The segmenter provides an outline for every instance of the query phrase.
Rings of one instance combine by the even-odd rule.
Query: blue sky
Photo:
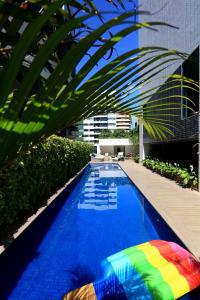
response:
[[[138,36],[137,32],[136,32],[129,35],[118,43],[117,43],[115,47],[116,51],[113,54],[110,60],[102,59],[98,65],[98,67],[94,69],[93,73],[110,61],[117,57],[117,55],[120,55],[132,49],[137,48],[138,44]],[[114,17],[116,17],[116,13],[122,13],[125,11],[122,9],[116,9],[113,5],[109,4],[106,0],[94,0],[94,2],[96,6],[100,12],[107,12],[102,16],[104,17],[104,21],[108,21],[110,19]],[[95,29],[102,25],[102,22],[96,17],[92,18],[91,17],[87,23],[94,29]],[[133,10],[133,4],[126,0],[123,0],[126,5],[127,10]],[[111,31],[113,34],[123,29],[124,27],[122,24],[121,26],[117,26],[112,29]],[[86,56],[80,65],[81,66],[88,59]],[[90,52],[91,56],[93,50],[94,53],[97,49],[95,46]],[[109,38],[109,34],[108,33],[105,37],[105,38]]]
[[[110,61],[116,58],[117,56],[134,49],[138,47],[138,33],[136,32],[129,35],[116,44],[115,49],[115,50],[112,55],[112,57],[108,60],[104,58],[99,62],[97,66],[93,69],[85,79],[86,80],[98,70],[101,68]],[[103,14],[104,20],[105,21],[107,21],[112,18],[116,16],[116,13],[124,12],[125,11],[121,8],[122,9],[117,9],[112,5],[105,0],[94,0],[94,2],[98,10],[102,12],[110,12],[108,13]],[[87,22],[89,26],[93,28],[93,29],[97,28],[102,25],[102,22],[95,17],[96,18],[92,18]],[[131,2],[130,2],[126,0],[123,1],[126,5],[127,10],[133,10],[134,6]],[[125,27],[122,25],[118,26],[117,26],[111,30],[112,34],[113,34],[123,29]],[[77,70],[80,69],[83,64],[88,60],[89,56],[85,56],[84,58],[79,65],[79,66]],[[94,47],[90,50],[89,54],[91,55],[99,48],[95,47]],[[108,38],[109,38],[109,34],[107,34],[103,37]],[[135,119],[134,118],[133,123],[134,124],[135,123]],[[108,55],[104,56],[108,58]]]

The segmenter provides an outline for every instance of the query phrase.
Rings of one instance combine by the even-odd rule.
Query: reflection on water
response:
[[[101,263],[105,258],[126,248],[152,240],[157,239],[164,239],[176,242],[177,239],[171,231],[169,227],[163,222],[155,211],[147,202],[131,182],[129,178],[125,176],[117,164],[92,164],[87,167],[70,193],[66,197],[66,201],[57,213],[54,221],[51,225],[47,224],[49,228],[40,243],[31,250],[29,261],[15,283],[15,286],[6,300],[60,300],[64,294],[70,291],[89,283],[97,280],[102,277]],[[41,225],[40,220],[35,230],[30,231],[27,239],[23,245],[19,244],[19,248],[13,252],[15,255],[16,264],[21,264],[22,256],[27,250],[28,243],[32,249],[32,238],[37,235]],[[195,300],[200,299],[200,292],[195,291],[194,297],[186,296],[180,300]],[[47,222],[45,213],[43,217],[43,223]],[[5,300],[1,296],[2,288],[0,291],[0,300]],[[6,273],[8,269],[3,269],[2,274]],[[9,272],[8,277],[12,276],[12,272]],[[7,259],[5,266],[10,263]],[[24,247],[24,251],[20,250]],[[114,170],[114,176],[112,176]]]
[[[78,206],[79,209],[107,210],[113,209],[117,209],[117,198],[119,182],[122,185],[127,184],[127,178],[125,174],[118,165],[114,164],[107,164],[103,165],[101,164],[94,167],[90,169],[89,173],[89,177],[87,181],[84,185],[80,195]]]

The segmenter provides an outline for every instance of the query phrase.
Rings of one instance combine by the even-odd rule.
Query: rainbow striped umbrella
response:
[[[175,243],[159,240],[149,242],[125,249],[105,259],[102,263],[104,274],[102,279],[93,283],[88,284],[69,293],[64,296],[64,300],[102,300],[117,299],[168,300],[177,299],[200,285],[200,264],[191,253],[186,250]]]

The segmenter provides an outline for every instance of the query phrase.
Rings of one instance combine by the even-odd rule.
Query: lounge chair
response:
[[[117,157],[115,157],[111,160],[116,161],[123,161],[124,160],[124,156],[123,152],[118,152],[118,153]]]

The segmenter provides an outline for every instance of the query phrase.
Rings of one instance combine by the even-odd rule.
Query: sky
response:
[[[97,71],[98,69],[102,67],[110,61],[117,57],[117,55],[120,55],[132,49],[137,48],[138,44],[138,36],[137,32],[129,35],[116,44],[115,48],[116,50],[113,54],[110,60],[102,59],[98,65],[94,70],[93,73]],[[121,12],[121,13],[125,12],[122,8],[118,9],[114,6],[110,4],[105,0],[95,0],[93,1],[100,12],[105,12],[105,14],[103,14],[104,21],[107,21],[114,17]],[[95,17],[96,18],[90,18],[88,22],[87,21],[88,25],[95,29],[102,25],[102,22]],[[131,3],[127,0],[123,0],[123,2],[127,4],[126,5],[127,10],[133,10],[133,3]],[[111,31],[113,34],[116,33],[124,28],[123,24],[122,26],[117,26],[112,29]],[[79,67],[83,66],[81,65],[88,59],[86,56],[82,62]],[[95,46],[92,51],[94,52],[98,49]],[[105,38],[109,38],[109,34],[108,33],[105,37]],[[92,55],[92,52],[89,53]]]
[[[84,81],[85,81],[101,68],[109,62],[116,58],[117,56],[134,49],[138,47],[138,33],[136,32],[130,34],[115,45],[115,50],[109,60],[104,59],[108,57],[109,53],[100,61],[99,60],[98,66],[94,67],[92,71],[86,77]],[[116,16],[116,13],[122,13],[125,11],[121,8],[116,8],[105,0],[94,0],[94,2],[97,8],[100,12],[105,12],[107,13],[103,14],[104,21],[107,21],[112,18]],[[95,17],[88,20],[88,25],[94,29],[95,29],[102,25],[102,22]],[[129,0],[123,0],[124,4],[126,4],[126,9],[129,10],[133,10],[134,6],[134,4],[133,3],[128,1]],[[121,25],[115,27],[111,30],[112,34],[116,33],[124,28],[124,27],[125,26]],[[77,69],[77,72],[89,58],[89,56],[85,56],[82,60]],[[91,55],[99,48],[95,47],[94,47],[90,50],[89,54]],[[109,34],[107,34],[103,37],[108,38],[109,38]],[[133,121],[133,125],[135,124],[136,120],[134,117]]]

